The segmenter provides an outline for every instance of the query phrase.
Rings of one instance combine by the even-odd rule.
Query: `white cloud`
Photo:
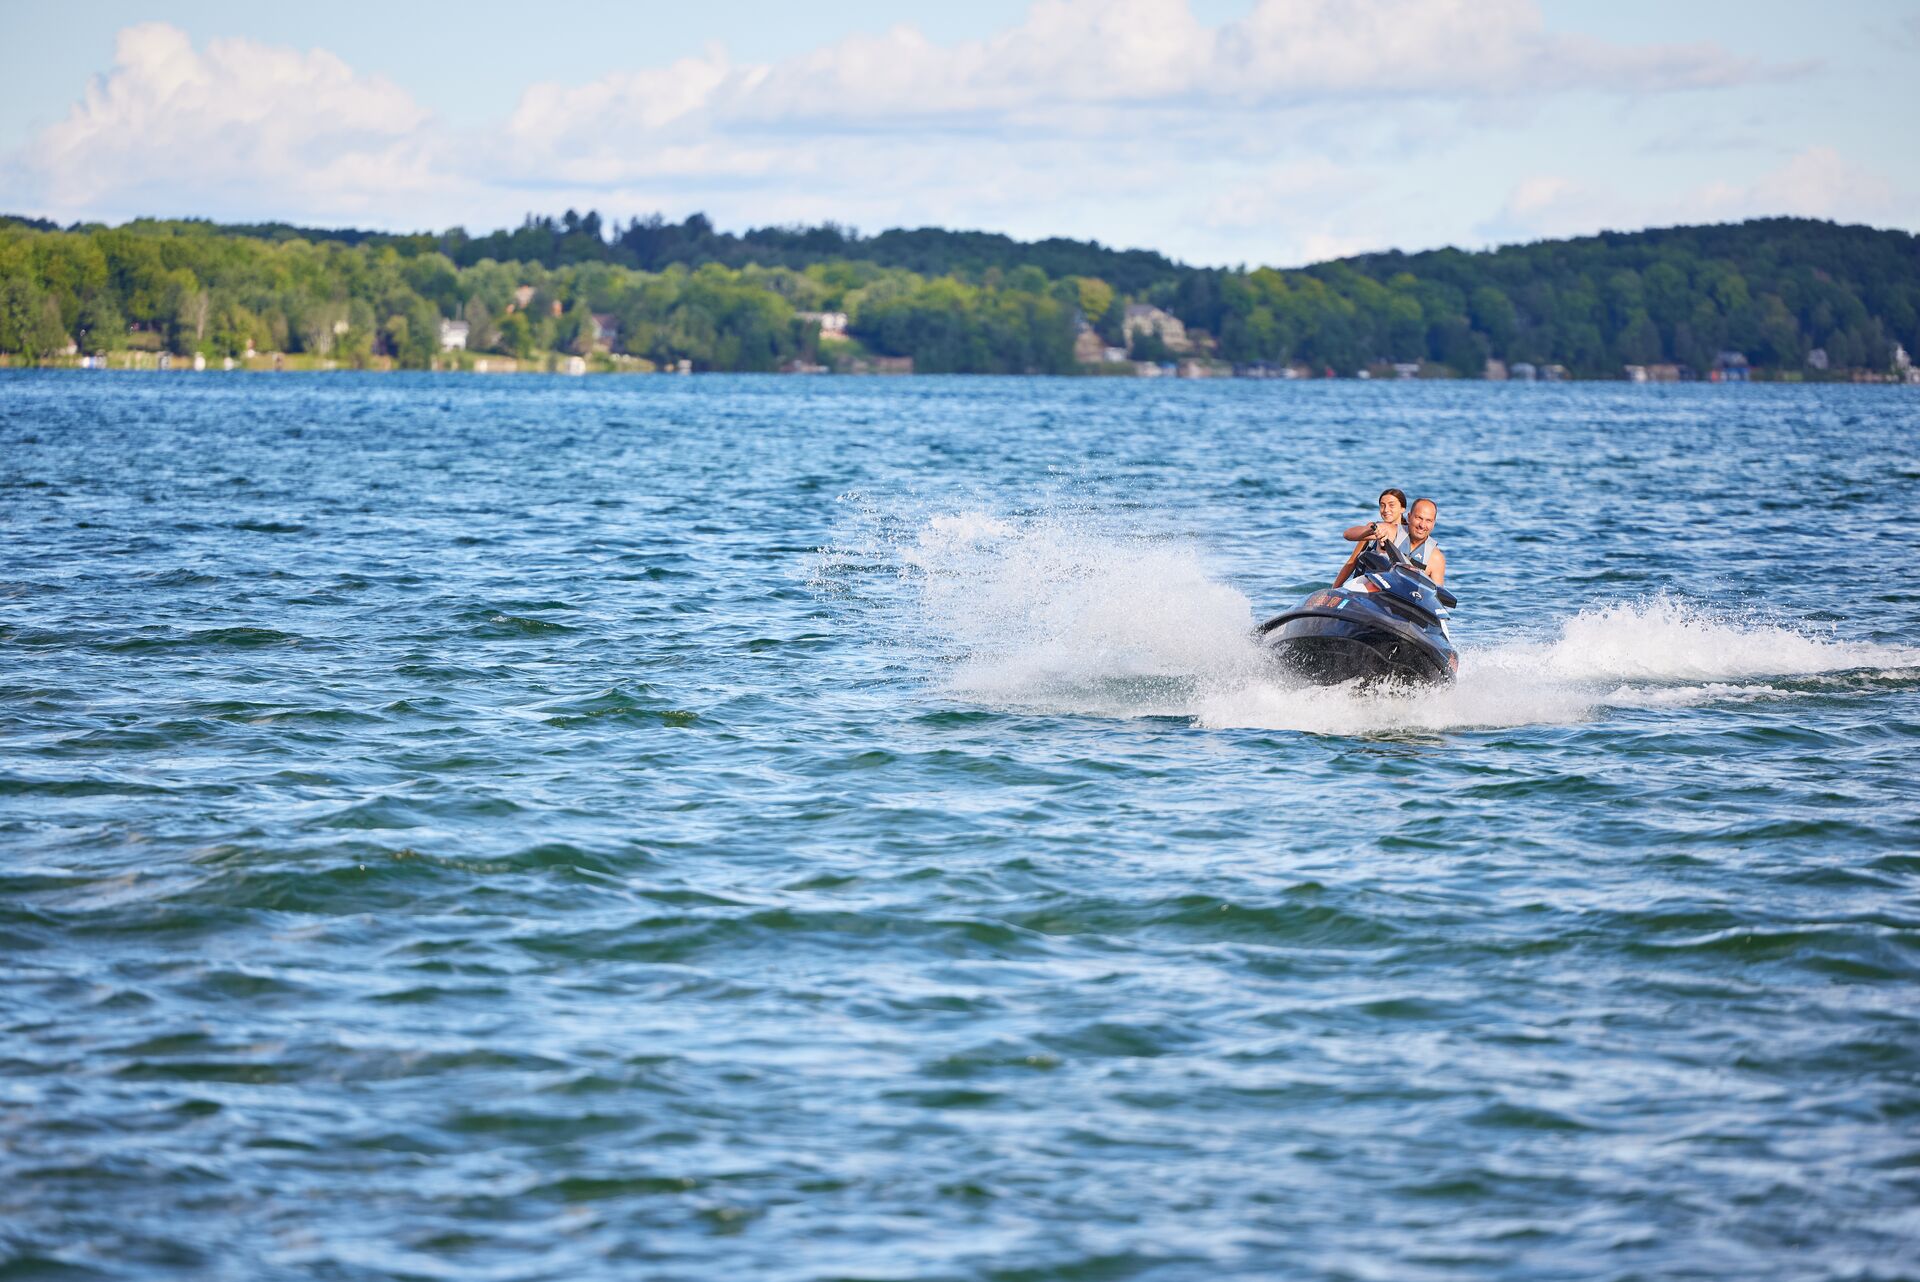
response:
[[[399,85],[357,72],[331,53],[226,38],[197,47],[181,30],[157,22],[121,31],[113,64],[63,119],[6,162],[13,205],[62,218],[183,213],[387,226],[499,225],[528,210],[598,207],[609,214],[704,209],[724,225],[832,218],[870,228],[937,223],[1150,246],[1201,260],[1287,261],[1447,237],[1405,173],[1408,164],[1434,164],[1465,136],[1526,128],[1536,107],[1570,91],[1640,95],[1732,84],[1767,72],[1714,46],[1610,43],[1552,30],[1534,0],[1252,0],[1239,19],[1203,23],[1186,0],[1036,0],[1019,22],[980,39],[938,43],[910,25],[839,39],[770,63],[739,63],[721,47],[580,82],[503,86],[502,118],[468,133],[446,127]],[[1519,192],[1504,218],[1515,228],[1582,224],[1602,195],[1575,187],[1555,193]]]
[[[1836,149],[1826,146],[1808,148],[1746,186],[1715,181],[1689,194],[1680,206],[1687,217],[1700,220],[1734,219],[1776,214],[1833,219],[1898,219],[1902,205],[1890,180],[1845,160]]]
[[[1515,241],[1591,234],[1600,231],[1690,223],[1737,221],[1755,217],[1790,216],[1911,225],[1916,202],[1883,176],[1846,160],[1833,147],[1817,146],[1803,150],[1746,183],[1714,180],[1665,196],[1639,196],[1558,175],[1534,175],[1514,184],[1498,214],[1478,229],[1490,241]]]
[[[1198,216],[1210,226],[1229,228],[1253,227],[1308,210],[1323,212],[1348,204],[1377,185],[1377,180],[1360,171],[1343,167],[1325,158],[1310,157],[1294,164],[1278,166],[1249,181],[1233,184],[1209,196],[1199,207]]]
[[[516,137],[544,137],[564,150],[579,136],[604,136],[608,130],[704,129],[859,134],[924,130],[930,125],[996,132],[1011,123],[1042,131],[1086,129],[1089,113],[1144,110],[1246,113],[1330,100],[1377,101],[1552,94],[1579,89],[1640,93],[1727,85],[1754,76],[1759,69],[1712,46],[1620,45],[1549,32],[1533,0],[1262,0],[1242,19],[1210,27],[1196,19],[1187,0],[1037,0],[1022,22],[987,39],[938,46],[910,26],[848,38],[774,64],[731,66],[719,51],[657,70],[618,73],[581,88],[541,84],[528,90],[512,120]],[[1111,130],[1137,126],[1137,116],[1108,122]]]
[[[791,207],[795,188],[832,202],[831,215],[868,225],[940,219],[1013,229],[1043,203],[1056,217],[1044,231],[1115,236],[1114,207],[1171,188],[1178,197],[1153,202],[1163,218],[1198,221],[1222,253],[1392,244],[1395,228],[1330,218],[1324,204],[1339,183],[1367,185],[1358,168],[1368,156],[1448,143],[1460,130],[1528,116],[1528,102],[1574,90],[1646,93],[1736,83],[1757,69],[1713,46],[1616,45],[1550,31],[1533,0],[1261,0],[1236,21],[1202,24],[1186,0],[1037,0],[1019,23],[983,39],[938,45],[910,25],[849,37],[771,64],[734,63],[719,47],[668,66],[613,74],[584,85],[540,84],[525,90],[506,127],[511,149],[499,159],[521,184],[564,182],[665,206],[692,191],[711,211],[747,184]],[[1207,237],[1166,225],[1141,231],[1144,242],[1204,254]],[[1090,224],[1065,221],[1077,198],[1107,199]],[[1288,195],[1283,186],[1305,172],[1322,175],[1316,190]],[[1279,237],[1257,233],[1279,210],[1295,225]],[[1196,189],[1236,166],[1216,196],[1195,198]]]
[[[260,207],[345,213],[370,208],[369,197],[439,186],[428,114],[404,90],[380,78],[361,76],[323,49],[305,53],[240,39],[217,39],[197,51],[185,33],[161,22],[125,28],[116,39],[114,68],[91,83],[65,119],[44,130],[17,163],[51,209],[84,214],[197,213],[232,198]],[[142,198],[167,201],[162,207],[130,208]]]

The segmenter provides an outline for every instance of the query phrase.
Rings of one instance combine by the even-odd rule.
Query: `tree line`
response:
[[[921,229],[866,235],[833,225],[719,232],[700,214],[672,224],[656,216],[619,225],[571,212],[476,237],[459,230],[415,235],[146,219],[115,228],[0,217],[0,352],[36,359],[73,347],[91,354],[145,345],[215,356],[260,351],[306,352],[357,365],[378,357],[422,369],[441,353],[442,321],[466,321],[468,349],[523,356],[604,347],[661,364],[688,361],[697,369],[759,371],[851,353],[910,358],[921,372],[1071,373],[1077,332],[1087,328],[1138,359],[1171,357],[1158,335],[1127,330],[1127,306],[1150,303],[1183,321],[1199,353],[1237,364],[1294,363],[1345,375],[1387,360],[1473,377],[1491,360],[1563,365],[1579,377],[1620,377],[1622,365],[1671,363],[1703,370],[1733,351],[1764,372],[1817,376],[1889,368],[1899,348],[1920,352],[1920,237],[1796,218],[1613,234],[1475,251],[1370,254],[1293,270],[1192,268],[1151,253],[1065,240],[1020,242],[997,234]],[[816,313],[846,313],[849,342],[822,341]]]

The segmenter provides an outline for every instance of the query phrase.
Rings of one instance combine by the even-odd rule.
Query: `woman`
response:
[[[1352,576],[1360,552],[1371,542],[1393,543],[1403,554],[1410,550],[1410,541],[1402,519],[1408,506],[1405,492],[1397,488],[1388,488],[1381,493],[1378,500],[1380,520],[1351,527],[1342,533],[1345,539],[1356,544],[1332,585],[1339,588]]]

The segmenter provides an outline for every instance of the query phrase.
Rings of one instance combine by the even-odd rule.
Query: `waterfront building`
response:
[[[1193,346],[1182,321],[1163,310],[1149,304],[1129,304],[1124,311],[1123,331],[1129,346],[1139,333],[1154,333],[1168,349],[1176,351],[1189,351]]]
[[[836,311],[829,312],[800,311],[795,314],[799,320],[818,323],[820,336],[824,338],[847,338],[848,315],[844,312]]]

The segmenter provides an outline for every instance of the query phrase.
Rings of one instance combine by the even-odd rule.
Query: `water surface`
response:
[[[1903,388],[1131,383],[1072,380],[5,375],[0,400],[0,1278],[533,1279],[1903,1278],[1920,1272],[1920,572],[1885,531],[1920,493],[1920,400]],[[1255,622],[1325,582],[1383,484],[1438,497],[1464,668],[1451,691],[1375,695],[1290,687],[1246,639]]]

